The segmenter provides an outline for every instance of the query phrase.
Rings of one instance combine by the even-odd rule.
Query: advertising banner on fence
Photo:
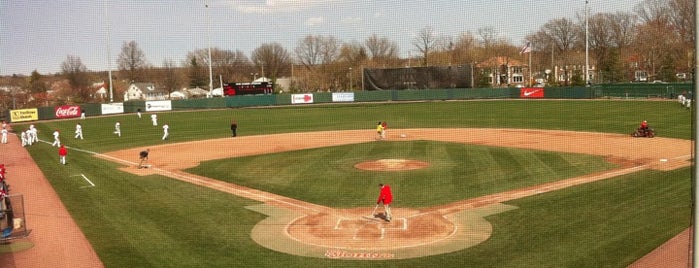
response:
[[[101,104],[101,114],[115,114],[124,113],[124,107],[123,103],[111,103],[109,104]]]
[[[520,91],[520,98],[543,98],[544,96],[544,88],[538,87],[531,87],[527,88],[521,88]]]
[[[313,103],[313,94],[292,94],[291,97],[291,103],[294,104],[304,104]]]
[[[164,101],[146,101],[145,105],[146,109],[146,111],[167,111],[172,110],[172,105],[170,100],[166,100]]]
[[[352,92],[344,92],[342,93],[332,93],[332,101],[335,102],[354,102],[354,93]]]
[[[64,105],[62,106],[57,106],[54,108],[55,114],[55,118],[61,119],[66,118],[80,117],[81,115],[81,107],[77,105]]]
[[[34,108],[32,109],[10,110],[10,121],[13,122],[33,121],[38,120],[38,109]]]

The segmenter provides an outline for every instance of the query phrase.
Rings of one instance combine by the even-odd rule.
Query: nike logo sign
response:
[[[523,92],[524,97],[525,96],[529,96],[538,92],[540,90],[535,90],[531,91],[527,91]]]

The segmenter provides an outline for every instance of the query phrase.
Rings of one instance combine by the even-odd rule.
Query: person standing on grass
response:
[[[114,134],[117,134],[119,138],[120,136],[121,138],[120,123],[118,120],[115,124],[115,129]]]
[[[392,201],[392,194],[390,186],[381,183],[379,184],[380,192],[379,197],[377,201],[377,205],[379,204],[383,204],[385,212],[385,220],[389,222],[391,221],[392,213],[391,215],[391,210],[390,206]]]
[[[151,119],[153,126],[157,126],[158,125],[157,120],[157,115],[155,114],[151,114]]]
[[[76,139],[79,138],[82,140],[83,138],[82,128],[80,123],[78,123],[76,124],[75,135],[76,133],[75,137]]]
[[[64,145],[61,145],[58,151],[59,156],[59,160],[61,164],[65,165],[66,163],[67,150]]]
[[[61,145],[59,137],[60,135],[59,130],[55,130],[53,133],[54,141],[52,144],[52,148],[54,146],[60,147]],[[31,145],[31,141],[27,144],[30,145]]]
[[[237,123],[234,119],[231,123],[231,124],[230,128],[232,133],[232,137],[236,137],[237,135]]]
[[[169,125],[166,123],[165,123],[162,128],[163,128],[163,135],[162,140],[167,140],[169,136]]]

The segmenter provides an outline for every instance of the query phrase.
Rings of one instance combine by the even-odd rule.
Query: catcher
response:
[[[138,167],[139,169],[148,167],[147,163],[148,161],[149,149],[144,150],[139,153],[140,162]]]
[[[391,221],[391,212],[390,205],[392,201],[392,195],[391,190],[389,185],[385,185],[381,183],[379,184],[380,192],[377,202],[377,205],[381,203],[383,203],[384,208],[385,212],[385,220],[389,222]]]

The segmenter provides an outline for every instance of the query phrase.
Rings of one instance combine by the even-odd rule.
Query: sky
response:
[[[135,41],[143,51],[148,62],[155,66],[161,66],[166,59],[181,65],[188,52],[209,47],[244,52],[249,58],[251,52],[262,44],[279,43],[291,53],[303,37],[310,35],[332,36],[343,42],[362,42],[373,34],[394,41],[398,44],[400,56],[417,55],[417,50],[412,44],[418,31],[429,26],[439,35],[456,37],[467,31],[477,34],[479,28],[492,27],[499,36],[516,45],[523,45],[526,36],[535,32],[545,23],[557,18],[567,18],[577,21],[577,14],[584,14],[585,0],[500,0],[496,1],[466,0],[198,0],[67,0],[33,1],[0,0],[0,75],[22,74],[28,75],[35,70],[42,74],[57,73],[68,55],[78,56],[90,71],[117,70],[117,56],[125,42]],[[621,11],[630,12],[643,0],[589,0],[590,14]]]

